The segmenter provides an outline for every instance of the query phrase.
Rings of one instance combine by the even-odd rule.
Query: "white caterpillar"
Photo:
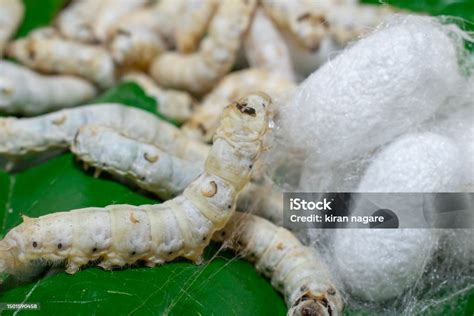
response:
[[[24,12],[24,6],[21,0],[0,0],[0,57],[2,57],[4,48],[6,44],[9,40],[14,34],[19,26],[23,18]]]
[[[263,7],[267,13],[282,30],[289,31],[292,35],[298,41],[300,45],[312,51],[316,51],[319,47],[320,41],[328,31],[328,25],[324,15],[325,12],[314,8],[313,1],[309,0],[281,1],[263,0],[261,2]]]
[[[98,104],[63,110],[33,118],[0,118],[0,157],[14,159],[25,155],[44,152],[57,148],[69,148],[79,128],[84,125],[93,124],[108,126],[134,139],[152,144],[173,155],[191,161],[196,160],[203,161],[209,152],[209,146],[188,138],[176,127],[162,120],[150,113],[134,108],[118,104]]]
[[[216,134],[213,145],[205,164],[205,172],[190,184],[181,195],[162,204],[137,206],[125,205],[111,205],[104,208],[88,208],[46,215],[36,219],[25,218],[24,222],[10,231],[0,243],[0,271],[20,276],[30,270],[32,261],[40,259],[53,262],[66,261],[68,273],[75,273],[82,266],[91,261],[102,259],[100,266],[106,269],[133,263],[139,260],[144,260],[149,267],[180,257],[199,262],[203,250],[209,242],[214,232],[224,226],[234,211],[236,198],[241,189],[248,183],[254,165],[262,149],[262,138],[268,127],[268,111],[271,102],[265,94],[253,94],[228,106],[222,117],[221,126]]]
[[[154,25],[157,18],[156,10],[149,8],[134,12],[130,15],[126,16],[123,20],[119,22],[112,33],[108,46],[115,62],[123,68],[136,68],[147,71],[156,56],[163,52],[167,49],[167,45],[163,40],[161,35]],[[149,20],[154,21],[148,23]]]
[[[387,16],[393,13],[393,10],[386,6],[380,6],[364,5],[353,3],[340,3],[340,1],[320,1],[306,0],[284,1],[263,0],[262,4],[266,11],[280,28],[284,31],[288,32],[299,44],[302,47],[309,51],[315,52],[320,48],[322,40],[329,35],[338,41],[339,43],[344,44],[362,35],[372,28],[379,24]]]
[[[266,69],[271,72],[275,72],[291,81],[295,81],[295,75],[291,58],[288,48],[282,36],[262,9],[257,9],[248,33],[245,37],[244,44],[245,53],[251,67]]]
[[[204,170],[204,160],[197,160],[191,161],[182,159],[166,152],[153,145],[132,139],[108,127],[93,125],[85,125],[79,129],[70,149],[80,160],[84,161],[86,167],[96,168],[95,175],[97,176],[104,171],[125,182],[139,187],[158,196],[162,200],[170,199],[182,193],[186,186],[194,180]],[[238,200],[239,209],[255,213],[276,223],[281,223],[283,214],[283,194],[274,188],[263,178],[258,176],[259,166],[254,166],[254,175],[251,182],[244,188]]]
[[[184,91],[168,89],[163,89],[156,84],[150,77],[143,73],[135,72],[131,72],[122,77],[122,81],[130,81],[134,82],[140,86],[148,96],[154,98],[158,105],[157,110],[167,117],[172,118],[181,123],[189,119],[193,113],[193,109],[195,106],[195,102],[192,96]]]
[[[204,160],[188,161],[169,154],[152,145],[134,140],[123,135],[108,127],[93,125],[86,125],[80,128],[72,144],[71,151],[88,165],[94,167],[135,184],[139,187],[155,194],[161,199],[166,200],[181,193],[204,169]]]
[[[106,42],[110,36],[117,21],[124,17],[131,12],[144,6],[151,1],[147,0],[129,0],[125,1],[107,0],[100,0],[101,4],[99,10],[96,14],[92,22],[92,28],[95,39],[101,42]]]
[[[105,0],[73,0],[70,5],[60,12],[55,24],[63,35],[68,39],[75,40],[86,43],[93,43],[97,41],[92,26],[94,20]]]
[[[241,43],[241,39],[248,26],[256,4],[256,0],[222,0],[219,4],[216,12],[211,22],[208,30],[208,34],[201,42],[197,52],[190,54],[183,54],[172,52],[166,53],[159,56],[154,61],[150,71],[154,79],[162,86],[171,88],[184,89],[196,94],[202,94],[210,90],[222,76],[229,72],[236,59],[236,54]]]
[[[90,83],[83,79],[71,76],[45,76],[35,72],[25,67],[6,61],[0,61],[0,111],[11,114],[36,115],[51,111],[73,106],[83,103],[93,98],[97,92],[95,87]]]
[[[103,88],[111,87],[115,82],[115,66],[112,58],[108,51],[100,47],[76,42],[62,38],[58,36],[46,36],[32,35],[12,42],[7,49],[7,55],[14,58],[28,67],[42,72],[80,76],[93,82]]]
[[[201,39],[204,35],[211,20],[217,6],[218,2],[214,0],[190,0],[186,1],[185,0],[184,11],[178,25],[177,23],[175,36],[176,46],[179,51],[183,53],[190,53],[196,50]]]
[[[331,316],[342,315],[343,304],[340,292],[336,289],[326,265],[313,249],[303,246],[297,238],[289,231],[284,228],[275,225],[263,219],[252,215],[235,212],[223,230],[214,234],[213,239],[219,241],[223,241],[226,245],[239,252],[247,259],[255,263],[256,269],[271,279],[272,286],[284,294],[286,302],[289,308],[288,315],[326,315]]]
[[[182,130],[187,136],[209,142],[211,139],[219,123],[219,118],[225,105],[253,91],[262,91],[273,97],[278,94],[290,90],[295,87],[295,84],[282,76],[263,69],[252,68],[231,73],[222,79],[219,83],[204,99],[201,106],[197,109],[188,122],[183,126]]]

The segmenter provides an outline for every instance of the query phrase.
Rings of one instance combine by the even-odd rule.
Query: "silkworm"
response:
[[[166,200],[181,194],[185,188],[189,184],[201,174],[204,168],[204,160],[194,161],[183,160],[164,151],[153,145],[137,141],[121,134],[117,131],[107,127],[94,125],[86,125],[80,128],[72,144],[71,151],[88,165],[130,182],[147,191],[154,193],[161,199]]]
[[[175,119],[178,122],[183,122],[189,119],[193,113],[193,109],[195,106],[195,102],[191,95],[183,91],[168,89],[164,89],[158,86],[153,80],[153,79],[142,73],[135,72],[131,73],[127,73],[121,80],[134,82],[140,86],[148,96],[154,98],[158,105],[157,110],[167,117]]]
[[[327,23],[330,25],[328,33],[333,38],[340,44],[346,44],[350,41],[354,40],[369,33],[374,28],[384,21],[387,17],[396,12],[393,8],[387,5],[373,5],[356,4],[352,5],[334,5],[327,11],[326,16]]]
[[[76,273],[82,265],[101,259],[99,266],[106,269],[133,263],[140,260],[151,266],[180,257],[199,262],[204,248],[209,242],[213,233],[224,226],[232,214],[235,207],[235,201],[239,192],[249,181],[252,171],[248,166],[255,163],[262,148],[261,142],[268,125],[269,98],[262,94],[253,94],[227,107],[213,145],[205,164],[205,172],[190,184],[181,195],[162,204],[137,206],[127,205],[111,205],[104,208],[88,208],[51,214],[34,219],[24,218],[24,222],[10,231],[0,243],[0,271],[20,276],[30,269],[32,262],[40,260],[53,262],[66,261],[67,273]]]
[[[183,53],[190,53],[195,51],[201,39],[204,35],[211,20],[217,6],[218,2],[211,0],[192,0],[186,2],[180,23],[177,26],[175,36],[176,46],[179,51]]]
[[[328,31],[329,26],[325,18],[325,12],[314,1],[308,0],[282,1],[262,0],[261,3],[266,12],[281,29],[290,32],[298,42],[302,46],[311,51],[315,51],[319,49],[321,40]]]
[[[250,261],[255,263],[256,269],[270,279],[274,288],[283,293],[289,309],[288,315],[342,315],[343,304],[340,292],[336,289],[330,273],[325,263],[314,249],[303,246],[297,238],[289,231],[284,228],[275,225],[263,219],[253,215],[236,212],[222,230],[213,235],[214,240],[221,241],[230,248],[234,249]]]
[[[130,0],[118,2],[115,0],[102,0],[101,5],[92,23],[92,29],[95,37],[98,41],[102,42],[106,42],[110,36],[114,27],[118,20],[137,9],[144,7],[150,0]]]
[[[55,22],[55,24],[60,31],[66,38],[86,43],[93,43],[97,42],[92,25],[105,0],[74,0],[67,7],[60,12]]]
[[[74,106],[82,103],[93,98],[97,92],[95,87],[90,83],[83,79],[71,76],[45,76],[35,72],[25,67],[6,61],[0,61],[0,111],[11,114],[32,115],[36,115],[63,108]]]
[[[248,26],[256,4],[256,0],[222,0],[219,4],[216,12],[211,22],[208,30],[208,34],[201,42],[197,52],[190,54],[182,54],[173,52],[165,53],[157,57],[153,63],[150,70],[153,78],[161,85],[165,87],[172,88],[183,89],[196,94],[202,94],[210,90],[220,78],[230,71],[236,59],[236,54],[241,42],[241,39]]]
[[[93,124],[108,126],[134,139],[152,144],[169,153],[187,160],[204,160],[209,151],[209,146],[188,138],[175,126],[160,119],[151,113],[119,104],[96,104],[70,109],[66,109],[33,118],[0,118],[0,156],[12,159],[16,159],[26,155],[50,151],[57,148],[69,148],[79,128],[84,125]]]
[[[0,0],[0,57],[3,56],[3,51],[6,44],[15,33],[23,18],[24,12],[24,6],[21,0]]]
[[[401,296],[406,289],[413,286],[422,274],[434,251],[439,237],[439,230],[429,229],[407,229],[409,223],[420,218],[424,218],[422,200],[408,196],[392,198],[386,196],[382,202],[384,207],[394,210],[400,220],[400,229],[343,229],[336,231],[333,243],[335,267],[347,289],[352,295],[371,301],[382,301]],[[459,150],[449,138],[431,133],[419,133],[400,137],[377,154],[365,172],[357,188],[357,192],[442,192],[459,190],[462,169],[459,157]],[[354,214],[360,214],[361,208],[356,206],[350,211]]]
[[[223,78],[219,83],[203,100],[201,107],[197,108],[191,118],[184,125],[182,129],[187,136],[209,142],[211,139],[219,123],[219,118],[225,105],[253,91],[262,91],[273,96],[296,87],[294,83],[279,75],[263,69],[247,69],[231,73]]]
[[[185,160],[168,153],[153,145],[132,139],[111,128],[97,125],[85,125],[79,129],[70,148],[79,160],[83,160],[86,166],[96,168],[96,175],[105,172],[126,183],[131,184],[156,195],[163,200],[172,198],[182,193],[186,186],[194,180],[204,170],[204,160]],[[242,191],[238,200],[239,209],[254,213],[277,223],[281,223],[283,218],[283,194],[272,187],[272,183],[268,183],[258,175],[259,168],[252,166],[252,170],[255,170],[251,181]]]
[[[110,42],[108,46],[115,61],[119,65],[126,68],[138,68],[147,71],[155,57],[167,49],[167,45],[162,39],[161,34],[154,28],[144,24],[142,20],[137,17],[138,15],[142,16],[146,16],[145,19],[152,18],[156,18],[153,9],[146,9],[138,12],[129,16],[122,22],[120,22],[112,34]]]
[[[295,76],[291,57],[287,46],[282,36],[273,24],[271,20],[267,17],[262,9],[257,9],[248,33],[244,40],[244,47],[246,56],[251,67],[262,68],[272,72],[276,72],[291,81],[295,81]]]
[[[34,36],[28,36],[28,37],[16,40],[7,47],[7,55],[14,58],[28,67],[42,72],[58,74],[72,75],[76,75],[92,81],[100,87],[105,88],[112,86],[115,82],[115,66],[112,58],[108,51],[100,47],[76,42],[58,37]]]

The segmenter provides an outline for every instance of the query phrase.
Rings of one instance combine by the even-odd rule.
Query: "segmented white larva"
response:
[[[60,148],[69,148],[79,128],[84,125],[93,124],[108,126],[134,139],[155,145],[161,149],[180,158],[192,161],[196,160],[203,161],[209,152],[209,146],[188,138],[175,126],[158,118],[157,116],[139,109],[118,104],[96,104],[70,109],[66,109],[52,113],[32,118],[0,118],[0,157],[13,159],[30,154],[45,152]]]
[[[244,44],[245,54],[251,67],[262,68],[272,72],[276,72],[291,81],[295,81],[295,75],[289,50],[282,36],[262,9],[257,9],[248,32],[244,40]]]
[[[149,97],[153,97],[156,101],[158,106],[158,111],[167,117],[172,118],[181,123],[189,119],[193,113],[193,109],[195,106],[195,101],[191,95],[184,91],[181,91],[169,89],[163,89],[156,84],[152,78],[143,73],[135,72],[131,72],[122,77],[122,81],[131,81],[139,85]]]
[[[319,49],[321,40],[328,31],[329,26],[325,18],[325,11],[318,10],[314,8],[314,1],[310,0],[279,1],[267,0],[262,0],[261,3],[266,12],[281,29],[290,32],[300,45],[311,51],[315,51]]]
[[[190,54],[183,54],[172,52],[166,53],[161,55],[156,58],[151,67],[151,73],[154,78],[161,85],[165,87],[184,89],[196,94],[202,94],[210,90],[217,82],[220,78],[230,71],[233,64],[234,64],[237,52],[241,43],[241,39],[249,24],[252,15],[256,5],[256,0],[224,0],[219,2],[218,8],[211,22],[208,30],[208,34],[201,42],[197,52]]]
[[[5,46],[9,39],[13,36],[21,22],[23,18],[24,12],[24,7],[22,1],[18,0],[0,0],[0,58],[3,54],[3,51]]]
[[[11,114],[32,115],[36,115],[63,108],[74,106],[85,102],[93,98],[97,92],[95,86],[83,79],[71,76],[44,76],[20,65],[7,61],[0,61],[0,111]]]
[[[151,0],[129,0],[125,1],[107,0],[101,0],[101,5],[92,23],[93,33],[96,39],[100,42],[106,42],[110,36],[117,21],[131,12],[135,10],[145,6]]]
[[[264,94],[253,94],[227,107],[224,113],[211,150],[205,164],[205,172],[190,184],[181,195],[162,204],[137,206],[125,205],[111,205],[104,208],[88,208],[46,215],[36,219],[25,218],[24,222],[10,231],[0,243],[0,272],[16,275],[21,275],[30,270],[31,262],[39,259],[45,261],[66,261],[68,273],[75,273],[82,266],[91,261],[102,259],[100,266],[105,269],[134,263],[139,260],[144,260],[149,267],[180,257],[184,257],[195,262],[200,262],[202,252],[209,242],[213,233],[225,225],[234,211],[236,198],[241,189],[248,183],[254,165],[262,149],[262,140],[268,126],[268,111],[271,100]]]
[[[326,265],[313,249],[302,245],[298,239],[289,231],[284,228],[275,225],[263,219],[252,215],[235,212],[223,230],[214,234],[213,239],[217,241],[222,241],[228,246],[239,252],[247,259],[255,263],[256,269],[270,279],[273,286],[284,294],[286,302],[289,308],[288,315],[326,315],[331,316],[342,315],[343,305],[341,295],[331,279],[331,275]]]
[[[69,6],[62,10],[59,14],[55,24],[60,31],[66,38],[86,43],[93,43],[97,41],[92,26],[94,20],[105,0],[73,0]]]
[[[296,87],[294,83],[279,75],[263,69],[252,68],[231,73],[222,79],[219,83],[204,99],[201,107],[198,107],[188,122],[182,128],[183,132],[188,136],[196,139],[200,139],[206,142],[210,142],[215,131],[219,124],[219,118],[225,105],[245,95],[254,91],[263,91],[273,97],[278,94]]]
[[[179,51],[183,53],[189,53],[194,52],[205,33],[217,6],[218,2],[214,0],[191,0],[186,2],[185,0],[184,11],[179,24],[177,24],[175,36],[176,46]]]
[[[15,41],[8,46],[6,53],[28,67],[42,72],[80,76],[93,82],[103,88],[111,87],[115,82],[115,66],[112,58],[108,51],[100,47],[76,42],[58,37],[36,36],[30,36]]]
[[[134,12],[130,15],[125,17],[122,21],[118,23],[111,35],[111,39],[108,46],[116,63],[122,67],[138,68],[147,71],[155,57],[167,49],[167,46],[157,28],[153,26],[156,22],[149,23],[146,21],[153,21],[157,19],[155,9],[149,8]]]
[[[91,167],[96,168],[95,175],[99,175],[103,170],[117,178],[154,194],[163,200],[172,198],[182,193],[186,186],[194,180],[204,170],[204,160],[196,160],[192,161],[181,159],[162,150],[153,145],[132,139],[111,128],[97,125],[85,125],[79,129],[70,149],[80,160],[84,161],[86,168]],[[242,191],[238,200],[239,209],[254,213],[277,223],[281,223],[283,215],[283,195],[272,187],[271,183],[266,182],[258,176],[259,166],[255,165],[252,180]]]
[[[333,0],[324,2],[309,0],[281,1],[263,0],[262,3],[266,11],[279,26],[284,30],[288,31],[298,43],[310,51],[315,51],[319,49],[322,39],[329,35],[341,44],[345,44],[370,30],[384,20],[384,18],[393,13],[393,9],[385,5],[383,6],[365,5],[357,3],[342,3]]]
[[[387,17],[396,12],[393,8],[387,5],[368,5],[358,4],[351,6],[338,6],[332,10],[327,10],[327,19],[330,26],[330,34],[338,43],[345,44],[361,36],[363,36],[371,32],[378,25],[384,21]]]
[[[71,151],[88,166],[94,167],[98,170],[107,172],[118,178],[134,183],[139,187],[155,194],[161,199],[166,200],[181,194],[184,189],[204,170],[204,160],[188,161],[169,154],[152,145],[131,139],[108,127],[93,125],[86,125],[80,128],[72,144]]]

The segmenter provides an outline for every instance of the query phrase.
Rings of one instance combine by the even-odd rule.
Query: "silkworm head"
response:
[[[260,138],[267,129],[269,118],[269,109],[271,102],[271,100],[269,96],[263,93],[252,93],[227,106],[222,117],[221,126],[225,135],[239,141],[252,141]]]
[[[337,315],[341,312],[337,306],[333,306],[330,302],[325,295],[315,295],[310,291],[306,291],[308,292],[303,293],[300,298],[296,300],[289,310],[288,315],[295,316],[330,316]]]

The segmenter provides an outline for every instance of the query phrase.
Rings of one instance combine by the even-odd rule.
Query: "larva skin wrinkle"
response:
[[[107,127],[92,125],[86,125],[80,128],[73,142],[71,150],[79,159],[84,161],[87,166],[91,166],[133,183],[139,187],[155,194],[161,199],[166,200],[181,194],[186,187],[203,172],[204,161],[187,161],[167,153],[152,145],[131,139]]]
[[[186,187],[199,175],[204,171],[204,160],[187,161],[165,152],[153,145],[132,139],[111,128],[95,125],[85,125],[79,129],[70,149],[78,159],[84,162],[86,168],[92,167],[96,169],[96,175],[103,171],[126,183],[154,194],[162,200],[167,200],[181,194]],[[251,169],[255,170],[251,182],[246,185],[239,196],[237,204],[239,209],[251,212],[270,220],[275,223],[281,224],[283,220],[283,193],[277,190],[268,182],[258,176],[259,166],[257,165]]]
[[[92,22],[92,28],[94,36],[98,41],[103,43],[107,41],[110,37],[117,21],[126,16],[135,10],[144,7],[151,0],[132,0],[122,1],[118,2],[117,0],[101,0],[101,4],[98,12]]]
[[[266,220],[253,215],[236,212],[222,230],[213,234],[213,240],[219,241],[243,255],[248,260],[255,263],[256,269],[267,277],[271,279],[272,286],[283,294],[289,309],[288,315],[326,315],[331,316],[342,315],[343,305],[341,295],[331,279],[332,277],[326,265],[313,249],[303,246],[299,240],[289,231],[284,228],[277,226]]]
[[[261,3],[266,12],[280,28],[280,29],[289,31],[301,46],[311,51],[315,51],[319,49],[320,41],[328,31],[329,25],[326,24],[325,16],[324,15],[325,11],[317,10],[314,7],[311,0],[278,1],[268,0],[262,0]]]
[[[290,81],[295,81],[295,75],[289,50],[282,36],[262,9],[257,9],[249,30],[244,40],[244,44],[245,54],[251,67],[266,69],[271,72],[275,72],[286,78]]]
[[[139,141],[155,145],[165,152],[190,161],[198,160],[203,161],[209,152],[209,146],[188,138],[175,126],[160,119],[155,115],[139,109],[119,104],[94,104],[60,111],[32,118],[0,118],[0,157],[8,158],[14,160],[29,155],[48,152],[58,148],[69,148],[75,136],[81,126],[89,124],[103,125],[111,128]]]
[[[263,91],[273,97],[280,93],[293,89],[296,84],[281,76],[260,68],[253,68],[245,70],[239,71],[230,74],[223,78],[218,84],[204,99],[201,106],[197,108],[195,112],[189,120],[183,125],[182,130],[188,137],[201,140],[207,143],[211,141],[216,129],[219,125],[219,119],[225,104],[234,101],[243,96],[254,91]]]
[[[8,56],[14,58],[26,66],[44,73],[71,75],[77,75],[93,82],[101,88],[107,88],[113,86],[115,82],[115,66],[112,58],[109,52],[102,47],[80,43],[58,37],[49,38],[41,36],[29,36],[10,43],[6,52]]]
[[[94,85],[83,79],[71,76],[44,76],[20,65],[7,61],[0,61],[0,112],[11,114],[19,114],[28,116],[42,114],[51,111],[74,106],[85,102],[91,99],[97,94],[97,90]]]
[[[183,122],[187,120],[192,116],[193,110],[196,105],[196,102],[190,94],[184,91],[169,89],[164,89],[160,87],[154,82],[152,78],[143,73],[137,72],[130,72],[122,77],[122,81],[132,81],[139,85],[145,92],[148,96],[154,98],[157,103],[157,110],[167,117],[175,119],[178,122]]]
[[[23,18],[24,14],[24,8],[23,4],[21,0],[0,0],[0,57],[3,57],[3,52],[7,42],[13,36],[21,22]]]
[[[166,50],[166,45],[162,40],[159,34],[145,27],[139,26],[124,26],[119,28],[112,38],[111,42],[108,46],[115,61],[122,68],[135,68],[147,71],[154,59],[158,55]]]
[[[85,43],[93,43],[97,42],[93,29],[92,24],[102,5],[107,0],[73,0],[70,5],[60,12],[55,23],[62,35],[69,39]]]
[[[183,15],[176,27],[175,36],[176,46],[179,51],[183,53],[191,53],[196,50],[207,29],[209,22],[210,22],[218,4],[218,2],[214,0],[190,0],[184,6],[184,10]]]
[[[202,94],[210,90],[224,75],[230,71],[235,61],[237,52],[240,46],[242,37],[248,27],[256,5],[256,0],[224,0],[219,2],[217,10],[212,20],[208,29],[208,34],[201,42],[197,52],[190,54],[183,54],[171,52],[163,54],[157,57],[150,68],[150,72],[152,76],[160,85],[170,88],[183,89],[191,92],[195,94]]]
[[[420,278],[433,253],[437,246],[440,230],[432,229],[417,229],[402,228],[398,229],[343,229],[335,231],[333,242],[333,261],[336,272],[352,295],[368,301],[382,302],[400,296]],[[365,172],[356,192],[440,192],[457,191],[461,183],[462,164],[459,158],[460,152],[453,141],[446,137],[432,133],[418,133],[400,137],[377,154]],[[412,208],[413,202],[408,198],[398,202],[394,211],[401,210],[400,214],[412,213],[414,218],[420,214],[421,208]],[[400,216],[400,228],[411,218]],[[357,209],[350,210],[357,215]]]
[[[262,149],[263,136],[268,128],[268,111],[271,103],[267,95],[259,94],[252,94],[228,106],[223,114],[222,123],[215,137],[214,142],[205,164],[205,171],[185,189],[183,194],[162,204],[137,206],[125,205],[111,205],[104,208],[88,208],[51,214],[34,219],[26,218],[23,223],[12,229],[0,243],[0,271],[15,275],[27,271],[32,261],[38,260],[51,261],[67,261],[67,273],[75,273],[82,266],[91,261],[102,259],[100,266],[105,269],[132,264],[141,259],[151,266],[180,257],[199,262],[203,250],[209,242],[213,233],[224,226],[234,211],[237,195],[250,179],[252,169]]]

